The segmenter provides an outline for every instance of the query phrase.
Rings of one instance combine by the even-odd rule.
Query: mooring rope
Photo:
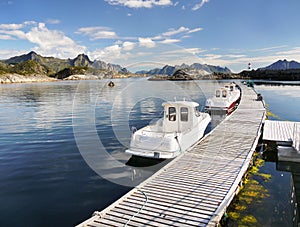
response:
[[[137,213],[135,214],[129,219],[128,220],[124,225],[124,227],[128,227],[127,226],[131,220],[135,217],[143,210],[146,205],[148,201],[148,198],[145,192],[144,192],[138,188],[136,188],[137,190],[143,194],[145,198],[145,202],[144,203]]]

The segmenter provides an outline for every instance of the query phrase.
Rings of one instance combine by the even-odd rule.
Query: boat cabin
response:
[[[195,102],[179,101],[175,101],[173,102],[166,102],[162,104],[164,108],[164,113],[165,113],[163,121],[163,131],[166,132],[182,132],[192,128],[198,121],[198,117],[200,116],[200,113],[198,109],[199,104]]]
[[[227,98],[228,94],[228,89],[224,88],[219,88],[221,89],[217,89],[216,92],[216,98]]]
[[[230,84],[225,84],[225,86],[224,87],[230,91],[234,91],[235,85],[234,83],[228,83]]]

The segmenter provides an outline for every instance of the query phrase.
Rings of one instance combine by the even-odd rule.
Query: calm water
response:
[[[180,99],[191,99],[203,105],[206,98],[211,95],[221,82],[212,81],[184,82],[164,82],[148,81],[144,79],[115,80],[116,87],[110,88],[106,87],[107,81],[62,82],[48,83],[0,85],[0,94],[0,222],[0,226],[73,226],[90,217],[94,210],[101,210],[132,188],[127,185],[136,184],[149,176],[159,169],[165,162],[161,163],[150,168],[134,168],[124,164],[131,158],[124,153],[130,141],[130,129],[133,125],[138,128],[142,127],[162,114],[161,103],[166,100]],[[268,182],[261,182],[269,191],[270,197],[263,200],[261,204],[249,208],[249,213],[254,214],[262,226],[292,226],[291,192],[291,172],[280,171],[274,162],[267,162],[261,171],[272,174],[272,180]],[[264,86],[255,86],[269,105],[269,110],[283,120],[300,121],[300,87],[294,86]],[[221,121],[224,116],[215,115],[208,131]],[[109,153],[114,160],[107,161],[107,156],[100,155]],[[144,166],[152,163],[141,163]]]
[[[62,82],[46,83],[1,85],[0,92],[0,226],[73,226],[90,217],[94,210],[101,210],[132,188],[128,186],[136,184],[149,176],[159,169],[165,162],[150,168],[136,169],[124,164],[131,158],[124,153],[130,141],[130,128],[134,126],[139,128],[147,124],[162,113],[161,103],[166,100],[180,100],[184,98],[193,100],[203,105],[207,96],[211,95],[220,82],[212,81],[186,82],[162,82],[148,81],[144,79],[115,80],[116,85],[113,89],[107,87],[107,81]],[[224,116],[215,116],[212,125],[208,126],[210,131]],[[106,154],[110,154],[113,159],[107,159]]]
[[[268,191],[269,196],[258,203],[255,203],[248,207],[248,214],[256,217],[258,224],[253,226],[279,226],[277,227],[286,226],[298,226],[297,219],[299,219],[298,214],[294,214],[293,208],[295,200],[291,197],[292,185],[294,184],[293,179],[295,179],[294,175],[300,174],[300,165],[292,163],[277,163],[270,158],[267,159],[265,165],[260,170],[261,173],[271,174],[272,176],[271,180],[266,182],[260,180],[260,184],[264,186]],[[262,85],[258,86],[255,86],[255,90],[263,95],[264,100],[269,105],[268,110],[277,116],[270,117],[271,120],[283,120],[296,121],[300,122],[300,86],[279,86]],[[300,185],[295,180],[296,194],[300,200]],[[297,170],[293,174],[289,171],[281,171],[292,167]],[[300,206],[300,201],[296,201],[299,203]]]

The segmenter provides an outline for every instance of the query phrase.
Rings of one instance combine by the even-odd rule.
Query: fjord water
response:
[[[258,222],[258,226],[274,226],[278,227],[285,226],[299,226],[300,220],[299,212],[300,206],[300,201],[296,201],[300,199],[300,190],[298,180],[300,164],[295,162],[276,162],[275,158],[277,155],[275,151],[270,157],[266,157],[266,161],[260,172],[264,174],[271,174],[271,178],[270,181],[260,181],[269,195],[261,201],[248,207],[249,215],[255,216]],[[262,85],[254,87],[258,93],[261,93],[267,105],[268,110],[273,114],[268,118],[271,120],[279,120],[300,122],[300,86],[280,85]],[[299,210],[296,213],[293,207],[295,207]],[[291,188],[295,186],[295,191]]]
[[[119,79],[114,81],[116,86],[112,88],[107,87],[108,81],[81,81],[0,85],[0,92],[0,226],[73,226],[90,217],[95,210],[101,210],[117,199],[131,188],[110,181],[93,171],[83,157],[76,141],[76,127],[88,124],[94,125],[99,138],[107,151],[122,163],[126,163],[131,158],[124,153],[130,140],[130,127],[140,128],[161,115],[162,111],[161,102],[175,98],[181,101],[184,97],[196,101],[203,105],[206,98],[212,95],[216,87],[220,86],[223,81],[201,81],[183,82],[149,81],[145,79]],[[249,206],[249,213],[255,216],[258,220],[259,225],[268,226],[291,226],[293,217],[291,206],[291,173],[277,170],[276,163],[267,161],[262,168],[262,172],[272,174],[271,182],[261,182],[267,189],[270,196],[264,199],[260,205]],[[262,94],[269,107],[270,111],[284,120],[300,121],[300,86],[268,86],[255,86],[256,90]],[[161,167],[160,166],[140,172],[136,176],[142,181]],[[209,130],[221,121],[224,116],[213,116],[213,124],[209,126]],[[90,139],[92,132],[83,127],[84,138]],[[122,174],[114,172],[113,178],[116,182]]]
[[[134,126],[138,128],[148,124],[153,118],[157,118],[162,112],[161,102],[175,98],[180,101],[184,98],[196,101],[203,106],[207,95],[211,95],[221,82],[213,81],[183,82],[148,81],[144,79],[119,79],[114,81],[116,86],[112,88],[107,87],[108,81],[81,81],[0,85],[0,92],[0,215],[0,226],[74,226],[92,215],[95,210],[101,210],[132,188],[112,182],[95,173],[85,161],[78,146],[76,134],[74,126],[90,124],[95,128],[100,140],[107,152],[124,164],[131,158],[124,153],[130,141],[130,127]],[[137,177],[141,181],[155,172],[161,166],[145,171],[139,172]],[[122,173],[113,172],[111,179],[117,182]],[[83,127],[84,138],[88,140],[93,132],[88,131]],[[216,118],[210,128],[222,120],[222,116]]]

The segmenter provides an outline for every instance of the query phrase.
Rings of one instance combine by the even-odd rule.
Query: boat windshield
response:
[[[223,90],[222,93],[222,97],[225,98],[226,98],[227,94],[226,90]]]
[[[188,121],[188,108],[186,107],[181,107],[180,110],[180,120],[186,122]]]
[[[169,112],[168,110],[169,114],[169,121],[176,121],[176,108],[174,107],[169,107]]]

